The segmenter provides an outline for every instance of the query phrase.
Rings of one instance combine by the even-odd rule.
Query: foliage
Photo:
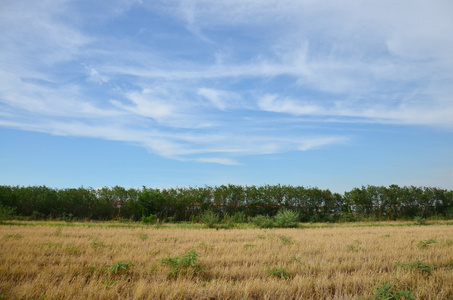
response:
[[[430,240],[420,241],[417,245],[417,247],[420,249],[424,249],[428,248],[429,245],[435,243],[437,243],[437,241],[433,239],[428,239]]]
[[[198,274],[205,269],[199,264],[196,263],[201,253],[194,251],[196,250],[192,250],[182,255],[173,257],[169,257],[161,259],[161,262],[170,266],[171,269],[168,275],[171,278],[179,277],[178,276],[183,273],[186,274],[191,269],[194,274]]]
[[[256,225],[257,227],[262,228],[272,228],[275,226],[273,218],[272,218],[267,215],[259,215],[253,218],[252,219],[252,223]]]
[[[283,268],[274,267],[268,270],[269,275],[281,278],[282,279],[287,279],[291,277],[291,275],[287,270]]]
[[[12,207],[4,206],[0,204],[0,223],[10,219],[13,217],[14,217],[16,209]]]
[[[279,210],[275,217],[275,220],[278,227],[283,228],[293,228],[298,227],[299,215],[299,213],[286,209],[281,209],[283,210]]]
[[[430,265],[421,260],[422,261],[418,260],[411,263],[404,263],[406,262],[401,263],[397,263],[395,266],[410,268],[414,270],[420,271],[422,274],[427,275],[431,275],[432,271],[436,268],[434,265]]]
[[[208,228],[214,228],[215,226],[219,221],[219,215],[213,211],[211,210],[207,210],[206,212],[205,210],[201,216],[201,218],[202,222],[207,225]]]
[[[158,217],[154,214],[150,214],[149,216],[142,216],[141,221],[146,224],[154,224],[156,222],[157,218]]]
[[[427,225],[426,220],[425,218],[418,216],[415,217],[416,224],[421,226],[422,225]]]
[[[393,289],[394,284],[390,283],[388,283],[380,286],[376,288],[376,289],[373,293],[373,300],[389,300],[410,299],[414,299],[416,298],[412,295],[412,291],[408,290],[409,289],[401,290],[397,290]]]
[[[206,211],[212,211],[211,217],[224,219],[229,229],[233,223],[244,223],[251,219],[259,228],[273,227],[274,223],[279,227],[295,227],[298,222],[323,222],[373,220],[415,220],[417,225],[425,225],[428,218],[453,218],[453,191],[433,187],[368,186],[364,186],[347,191],[342,195],[314,187],[307,188],[300,186],[281,185],[243,186],[229,184],[211,187],[152,189],[147,187],[126,189],[118,186],[97,189],[80,187],[81,188],[55,189],[44,186],[21,187],[17,186],[0,186],[0,222],[17,216],[34,220],[49,219],[58,219],[70,222],[78,220],[122,220],[141,221],[153,224],[156,220],[193,221],[201,220],[213,228],[218,221],[205,222],[202,218]]]
[[[125,262],[118,261],[120,262],[117,262],[108,267],[108,270],[112,273],[116,274],[123,273],[127,273],[133,265],[133,263],[129,261]]]

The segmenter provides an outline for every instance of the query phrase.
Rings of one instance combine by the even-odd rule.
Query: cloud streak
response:
[[[116,1],[112,7],[95,4],[96,9],[86,13],[87,8],[76,1],[5,1],[0,4],[0,42],[2,46],[0,64],[0,126],[63,135],[92,137],[133,143],[161,156],[180,160],[229,165],[240,165],[244,156],[306,151],[350,142],[352,133],[340,127],[333,131],[325,123],[340,124],[344,122],[427,126],[453,129],[453,35],[453,21],[449,13],[453,7],[450,1],[439,1],[434,4],[421,1],[370,1],[365,4],[359,1],[334,2],[320,1],[214,1],[196,0],[189,3],[174,1]],[[309,121],[316,129],[303,127]],[[421,15],[426,22],[419,22]]]

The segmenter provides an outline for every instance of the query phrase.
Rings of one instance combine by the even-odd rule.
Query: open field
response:
[[[54,226],[44,223],[36,223],[32,226],[0,225],[0,299],[219,299],[373,299],[373,292],[383,288],[385,284],[394,283],[391,290],[398,291],[410,290],[415,299],[453,299],[453,226],[446,224],[438,224],[427,226],[394,226],[354,227],[346,225],[327,228],[271,229],[234,229],[230,230],[133,227],[74,226],[70,227]]]

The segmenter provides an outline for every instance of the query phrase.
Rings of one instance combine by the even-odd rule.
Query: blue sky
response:
[[[0,6],[0,185],[45,185],[59,188],[84,186],[165,187],[234,184],[248,185],[279,184],[315,186],[341,192],[363,185],[401,185],[434,186],[453,190],[453,1],[386,1],[236,0],[138,1],[2,0]]]

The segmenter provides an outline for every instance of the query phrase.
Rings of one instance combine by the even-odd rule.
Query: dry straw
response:
[[[445,225],[397,227],[351,227],[299,229],[245,229],[237,230],[191,229],[124,228],[27,226],[0,226],[0,299],[225,299],[373,299],[375,290],[390,282],[395,290],[408,290],[417,299],[453,299],[453,231],[451,226]],[[182,257],[191,251],[200,254],[193,257],[177,276],[169,276],[172,267],[163,260],[173,257]],[[404,267],[418,260],[434,267],[429,274],[414,267]],[[191,264],[200,268],[195,271]]]

